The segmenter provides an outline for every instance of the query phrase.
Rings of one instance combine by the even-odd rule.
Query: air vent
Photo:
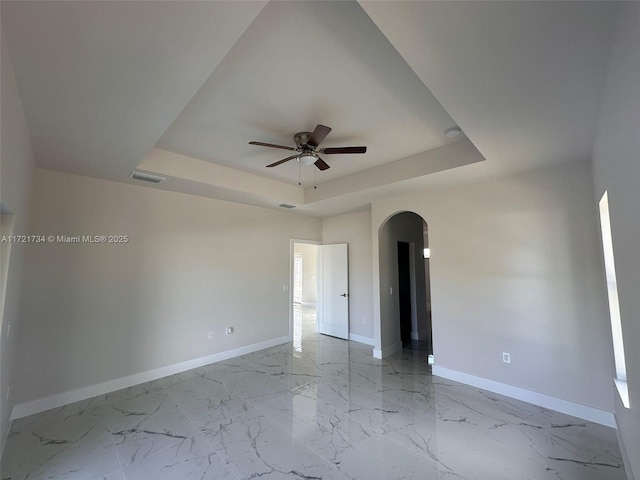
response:
[[[162,182],[163,181],[167,179],[163,177],[162,177],[134,171],[131,176],[132,179],[148,182],[157,184]]]
[[[279,205],[279,206],[283,208],[292,209],[296,207],[293,205],[283,203]]]

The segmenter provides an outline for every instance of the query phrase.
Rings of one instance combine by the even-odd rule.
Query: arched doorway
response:
[[[380,228],[378,233],[380,320],[380,344],[385,346],[385,356],[403,348],[410,348],[425,351],[425,356],[433,353],[432,339],[428,225],[422,217],[415,213],[405,211],[390,216]]]

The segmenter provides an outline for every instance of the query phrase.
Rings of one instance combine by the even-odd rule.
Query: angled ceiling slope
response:
[[[97,2],[89,1],[67,2],[20,2],[2,1],[2,28],[8,42],[38,167],[123,181],[174,120],[265,5],[266,1],[164,2]]]
[[[490,1],[456,2],[385,2],[360,0],[362,7],[421,79],[429,88],[488,160],[474,175],[492,175],[561,162],[589,159],[603,90],[616,10],[619,2],[496,2]]]

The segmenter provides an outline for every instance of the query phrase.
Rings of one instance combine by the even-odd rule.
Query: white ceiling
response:
[[[157,147],[197,158],[269,176],[297,185],[298,167],[295,161],[267,170],[265,165],[289,156],[290,152],[247,145],[250,140],[294,146],[293,135],[300,131],[312,131],[318,123],[334,128],[321,147],[364,145],[368,147],[367,155],[329,156],[323,157],[332,167],[318,175],[319,184],[348,174],[439,147],[451,141],[443,131],[456,124],[356,2],[274,2],[267,4],[241,38],[158,142]],[[313,173],[314,167],[307,167],[302,173]]]
[[[275,208],[280,202],[295,203],[301,212],[323,216],[360,208],[382,195],[462,183],[544,165],[589,158],[604,81],[616,2],[348,2],[188,2],[57,2],[1,2],[3,34],[8,43],[38,165],[42,167],[125,182],[135,168],[168,176],[168,180],[156,187]],[[331,169],[317,173],[318,190],[312,188],[314,168],[302,167],[303,188],[297,187],[298,169],[295,161],[267,170],[264,165],[288,156],[288,151],[247,145],[250,140],[292,145],[294,132],[313,129],[318,122],[334,128],[322,146],[368,145],[366,155],[327,155]],[[452,143],[442,132],[457,123],[468,136]]]

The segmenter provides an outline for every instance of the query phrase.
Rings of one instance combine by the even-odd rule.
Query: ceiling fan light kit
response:
[[[313,132],[299,132],[294,135],[294,140],[296,147],[287,146],[255,141],[252,141],[248,144],[299,152],[298,153],[268,165],[266,167],[271,168],[297,158],[299,165],[309,165],[314,164],[318,170],[325,170],[331,167],[318,155],[322,154],[330,155],[335,154],[362,154],[367,152],[367,146],[345,147],[338,147],[318,149],[319,145],[331,131],[330,127],[318,124]]]
[[[309,153],[304,153],[299,156],[298,157],[298,161],[303,165],[311,165],[315,163],[318,159],[319,157],[316,155],[312,153],[308,152]]]

